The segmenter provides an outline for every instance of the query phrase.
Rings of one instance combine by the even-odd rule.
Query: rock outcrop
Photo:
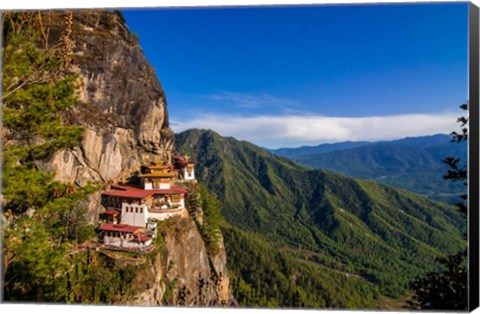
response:
[[[79,75],[78,91],[79,103],[65,117],[68,123],[85,127],[85,133],[78,148],[57,153],[49,166],[55,171],[57,179],[81,185],[88,181],[107,181],[116,179],[120,176],[126,175],[141,164],[159,158],[165,160],[169,157],[174,145],[174,132],[169,128],[166,96],[152,68],[134,37],[130,33],[120,14],[104,11],[84,11],[72,13],[72,23],[68,24],[68,13],[46,13],[43,19],[49,29],[51,46],[65,41],[65,28],[69,27],[71,31],[68,36],[72,57],[70,69]]]
[[[161,233],[165,240],[165,249],[167,254],[158,253],[147,266],[142,268],[142,272],[136,277],[136,285],[145,288],[133,297],[123,300],[125,304],[134,305],[138,304],[154,306],[156,305],[171,304],[182,306],[225,306],[236,305],[236,300],[232,297],[229,287],[229,277],[226,265],[226,257],[223,242],[218,253],[214,254],[208,251],[192,218],[182,219],[177,217],[167,221]]]
[[[134,37],[130,33],[121,14],[107,11],[77,11],[72,14],[63,12],[43,13],[42,20],[48,30],[50,47],[66,42],[72,56],[70,69],[78,75],[78,87],[79,103],[64,116],[65,123],[83,126],[85,131],[78,148],[58,152],[45,167],[56,173],[56,179],[80,186],[93,181],[107,184],[128,176],[144,162],[169,160],[174,146],[174,132],[169,128],[166,96],[155,74]],[[236,304],[229,288],[229,280],[225,252],[222,241],[219,252],[210,253],[191,217],[183,220],[174,220],[170,232],[164,234],[164,247],[159,253],[144,262],[144,266],[138,267],[132,285],[136,287],[133,295],[117,298],[121,303],[137,305],[174,305],[203,306]],[[100,204],[100,191],[91,196],[88,202],[88,219],[95,224],[99,211],[103,210]],[[117,265],[123,261],[116,260]]]

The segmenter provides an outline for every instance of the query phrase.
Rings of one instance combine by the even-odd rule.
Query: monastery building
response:
[[[175,216],[187,217],[188,213],[185,207],[185,197],[188,193],[187,189],[175,184],[190,181],[195,182],[194,162],[189,160],[189,156],[174,156],[174,166],[163,163],[153,163],[141,166],[138,178],[140,185],[126,184],[113,185],[110,190],[102,192],[102,203],[107,210],[99,215],[100,225],[98,229],[101,240],[106,245],[126,249],[146,248],[152,245],[152,239],[157,236],[156,222]]]

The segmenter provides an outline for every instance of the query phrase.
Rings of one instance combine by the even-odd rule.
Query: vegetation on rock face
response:
[[[458,248],[466,246],[462,234],[465,228],[465,221],[452,207],[406,191],[399,190],[370,181],[357,180],[322,170],[310,170],[286,159],[270,154],[247,142],[240,142],[232,138],[224,138],[211,131],[190,130],[176,135],[177,149],[188,153],[197,162],[196,175],[222,202],[222,213],[231,228],[224,229],[229,268],[235,278],[234,292],[242,305],[270,305],[289,306],[292,290],[286,289],[285,269],[279,256],[285,257],[300,273],[295,275],[305,279],[315,269],[322,269],[322,273],[330,278],[347,277],[357,291],[366,291],[363,306],[374,307],[378,294],[396,297],[405,293],[409,288],[409,282],[419,274],[438,269],[433,260],[456,252]],[[361,304],[354,301],[356,297],[337,280],[331,280],[322,289],[333,291],[329,299],[304,297],[306,307],[316,307],[324,303],[329,307],[348,307]],[[313,287],[304,281],[298,281],[297,288],[306,291]],[[251,254],[258,254],[257,269],[251,269]],[[278,295],[267,294],[269,290],[285,293],[280,300]],[[269,243],[271,250],[264,248],[261,243]],[[255,238],[238,235],[254,234]],[[268,299],[261,299],[260,295],[266,295]],[[248,249],[252,253],[243,254]]]
[[[68,73],[68,49],[64,47],[48,47],[48,30],[43,28],[40,14],[31,12],[19,13],[3,13],[2,18],[2,28],[4,33],[3,62],[3,135],[3,217],[2,229],[3,239],[3,266],[2,281],[5,301],[71,301],[72,287],[78,284],[79,277],[74,275],[77,257],[69,255],[75,246],[91,239],[94,235],[93,229],[84,219],[85,208],[80,205],[82,200],[97,188],[93,185],[79,187],[53,180],[54,175],[38,167],[60,149],[68,149],[77,145],[82,133],[82,128],[63,125],[62,114],[76,103],[75,88],[75,75]],[[68,36],[68,15],[65,26],[65,36]],[[63,41],[68,44],[68,37]]]
[[[214,253],[218,253],[219,247],[219,242],[221,238],[220,224],[221,222],[220,204],[216,197],[210,193],[205,186],[201,185],[200,184],[199,191],[203,213],[203,222],[199,228],[200,232],[205,239],[208,247]]]
[[[220,202],[204,185],[196,183],[190,183],[192,184],[187,184],[188,192],[186,207],[188,209],[189,213],[194,219],[199,230],[209,250],[209,252],[214,254],[218,253],[219,247],[219,243],[221,240],[221,233],[220,226],[222,222],[222,218],[220,210]]]

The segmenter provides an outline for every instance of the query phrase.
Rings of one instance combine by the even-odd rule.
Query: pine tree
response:
[[[62,115],[77,102],[75,91],[76,76],[68,71],[68,50],[63,46],[49,47],[48,30],[43,25],[42,18],[49,15],[36,12],[7,12],[2,15],[2,26],[4,41],[2,52],[3,61],[2,96],[3,126],[2,130],[3,162],[2,180],[3,184],[2,201],[4,210],[2,227],[3,241],[3,266],[2,281],[5,300],[57,301],[69,302],[70,291],[74,260],[69,255],[75,243],[84,241],[93,235],[93,229],[84,221],[84,209],[77,204],[97,188],[93,185],[79,187],[55,181],[54,174],[42,170],[38,165],[49,160],[56,151],[73,148],[78,144],[83,132],[81,127],[65,125],[62,120]],[[69,26],[66,22],[63,43],[68,43]],[[66,21],[71,21],[71,14],[65,13]]]

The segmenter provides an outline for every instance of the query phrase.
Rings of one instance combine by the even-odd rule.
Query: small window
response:
[[[135,213],[138,213],[138,208],[135,208]]]
[[[140,213],[143,214],[143,208],[140,208]]]

